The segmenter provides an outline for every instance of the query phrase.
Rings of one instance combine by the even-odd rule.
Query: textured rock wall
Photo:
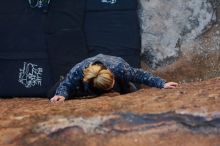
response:
[[[148,68],[152,69],[161,76],[169,80],[169,79],[183,81],[200,80],[218,76],[220,75],[220,68],[219,64],[220,60],[220,21],[219,17],[220,17],[219,7],[220,1],[216,0],[140,0],[140,9],[139,13],[141,22],[142,36],[142,52],[144,67],[146,64]]]

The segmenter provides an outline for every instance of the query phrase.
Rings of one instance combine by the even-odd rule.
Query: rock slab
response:
[[[122,146],[133,145],[137,146],[146,145],[173,146],[179,145],[196,146],[216,146],[220,145],[220,78],[217,78],[200,82],[181,84],[177,89],[169,90],[153,88],[148,88],[142,89],[134,93],[123,95],[119,95],[116,93],[111,93],[92,99],[79,99],[71,100],[58,104],[50,104],[47,99],[34,98],[28,99],[22,98],[4,99],[0,99],[0,145],[9,146],[27,146],[31,145],[36,146],[58,145],[63,146],[73,145],[84,146],[88,145],[93,146],[108,146],[117,145]]]

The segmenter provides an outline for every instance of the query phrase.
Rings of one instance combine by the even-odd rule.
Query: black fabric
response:
[[[0,74],[0,97],[13,96],[45,96],[48,89],[52,84],[51,76],[50,67],[48,63],[48,57],[46,44],[44,32],[44,24],[46,16],[40,9],[31,9],[28,4],[28,1],[18,0],[14,1],[12,0],[8,0],[1,3],[0,8],[0,62],[1,69]]]
[[[81,61],[87,57],[87,51],[85,45],[84,35],[81,30],[63,30],[51,35],[50,36],[49,34],[48,39],[49,57],[51,62],[50,64],[52,68],[53,73],[55,80],[59,80],[60,75],[61,76],[65,76],[68,70],[69,71],[72,66]]]
[[[48,22],[48,29],[47,27],[48,33],[54,33],[57,31],[68,29],[79,29],[79,27],[82,31],[83,27],[84,19],[85,3],[85,0],[61,0],[63,1],[58,0],[55,0],[51,1],[48,11],[48,18],[47,16]]]
[[[25,8],[26,4],[25,5],[24,0],[15,0],[17,1],[12,0],[8,0],[6,1],[1,1],[0,8],[0,14],[17,14],[22,13]]]
[[[82,60],[88,57],[88,52],[86,47],[85,36],[83,30],[84,17],[85,5],[85,0],[52,0],[50,6],[48,10],[47,23],[47,27],[46,31],[47,35],[48,51],[50,63],[52,69],[54,80],[57,81],[59,80],[60,76],[64,76],[71,67]]]
[[[139,25],[138,17],[136,11],[104,11],[100,12],[89,12],[86,14],[85,25],[85,30],[87,42],[88,47],[90,56],[96,55],[100,53],[107,54],[115,56],[119,56],[125,59],[128,63],[134,67],[140,67],[140,53],[141,43]]]
[[[1,68],[0,75],[0,96],[3,97],[22,96],[20,97],[33,96],[46,96],[47,91],[52,85],[52,83],[50,73],[50,68],[48,65],[48,61],[47,56],[48,55],[43,52],[39,52],[35,53],[31,52],[27,53],[15,53],[9,52],[11,53],[0,53],[0,65],[2,69]]]
[[[101,11],[112,10],[110,11],[117,10],[137,10],[137,0],[87,0],[86,7],[86,11]]]
[[[36,13],[31,12],[29,13],[25,13],[21,15],[14,16],[6,15],[0,15],[1,26],[0,27],[1,36],[0,37],[1,39],[0,44],[1,48],[0,52],[10,52],[19,51],[17,52],[24,51],[37,51],[42,50],[46,51],[46,45],[43,32],[41,11]]]
[[[63,75],[75,64],[88,57],[83,29],[85,5],[85,0],[52,0],[47,10],[35,8],[35,9],[30,8],[27,0],[8,0],[1,3],[0,8],[0,64],[3,69],[0,73],[1,77],[0,86],[0,96],[30,96],[45,95],[47,89],[51,87],[53,83],[59,79],[61,75]],[[18,79],[20,69],[25,65],[32,66],[32,69],[26,69],[28,74],[30,70],[35,70],[35,67],[43,70],[42,75],[42,85],[38,85],[29,87],[25,87],[29,83],[21,83]],[[30,74],[31,77],[34,77],[34,74]]]

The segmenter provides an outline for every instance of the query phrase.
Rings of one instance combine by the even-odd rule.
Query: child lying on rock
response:
[[[88,58],[77,64],[73,67],[67,75],[65,79],[61,82],[56,90],[55,95],[49,100],[52,102],[58,102],[73,98],[87,96],[97,96],[101,94],[109,92],[114,91],[121,93],[121,94],[126,93],[133,92],[137,90],[136,86],[133,84],[142,84],[147,85],[153,87],[169,89],[175,88],[178,84],[174,82],[168,82],[145,71],[144,70],[131,67],[127,62],[120,57],[113,56],[100,54],[93,57]]]

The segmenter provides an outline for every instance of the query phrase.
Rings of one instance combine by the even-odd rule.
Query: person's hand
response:
[[[165,82],[164,89],[173,89],[177,87],[178,85],[178,83],[174,82],[167,82],[166,84]]]
[[[49,100],[53,103],[62,102],[66,99],[64,98],[66,97],[62,96],[55,95],[54,97]]]

